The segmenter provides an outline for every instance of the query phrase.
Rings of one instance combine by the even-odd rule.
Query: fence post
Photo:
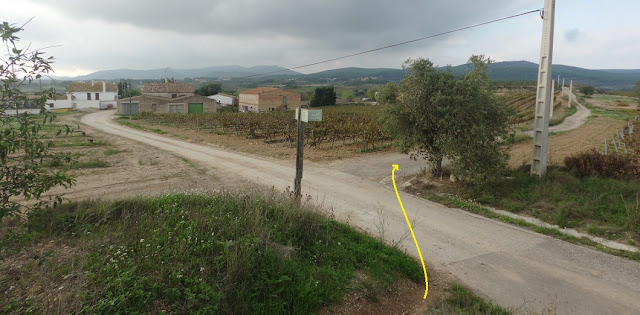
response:
[[[615,136],[614,138],[613,136],[612,141],[613,142],[616,153],[619,153],[617,144],[615,140]]]
[[[608,155],[608,147],[607,138],[605,138],[604,141],[604,151],[605,155]]]

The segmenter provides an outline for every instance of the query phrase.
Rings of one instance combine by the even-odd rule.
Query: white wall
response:
[[[232,97],[227,96],[218,94],[219,95],[208,96],[209,99],[212,99],[218,101],[223,105],[233,105],[234,98]]]
[[[95,108],[100,108],[100,103],[102,102],[109,101],[117,102],[117,92],[72,92],[76,99],[71,102],[76,104],[76,109]],[[88,100],[87,93],[91,93],[91,100]],[[96,93],[100,94],[99,95],[99,100],[96,100],[95,97]]]

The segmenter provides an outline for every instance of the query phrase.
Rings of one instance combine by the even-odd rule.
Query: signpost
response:
[[[294,181],[294,195],[296,200],[300,200],[302,195],[301,190],[301,184],[303,172],[303,158],[304,138],[304,134],[305,124],[308,122],[318,121],[322,121],[322,110],[313,110],[296,108],[295,117],[297,121],[297,144],[296,167],[296,175]]]

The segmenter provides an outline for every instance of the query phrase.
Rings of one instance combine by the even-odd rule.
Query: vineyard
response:
[[[514,109],[516,113],[512,121],[516,124],[525,122],[530,121],[534,119],[535,105],[536,92],[532,91],[519,91],[517,92],[511,92],[506,94],[502,96],[504,100],[506,105]]]
[[[513,119],[513,123],[516,124],[522,123],[534,120],[536,92],[534,91],[513,91],[515,92],[510,92],[502,96],[503,99],[506,105],[514,109],[515,111],[515,115]],[[560,92],[556,92],[555,96],[556,106],[559,102]]]
[[[230,112],[194,115],[190,114],[157,114],[144,112],[138,117],[154,125],[166,125],[174,127],[201,130],[218,134],[243,136],[254,139],[261,139],[267,143],[284,143],[290,145],[294,144],[297,132],[294,112],[244,113],[236,113]],[[390,142],[391,138],[383,133],[378,122],[383,107],[361,106],[343,106],[323,109],[323,120],[319,122],[307,123],[305,131],[305,145],[309,147],[318,148],[322,146],[331,146],[351,144],[359,144],[364,150]]]

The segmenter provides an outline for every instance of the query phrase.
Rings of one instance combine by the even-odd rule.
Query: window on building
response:
[[[91,100],[91,93],[87,93],[87,100]]]
[[[283,96],[283,104],[287,105],[285,104],[287,104],[287,100],[286,96]]]
[[[177,96],[177,94],[172,94],[172,98],[176,98]]]
[[[50,108],[54,108],[54,103],[48,103],[48,105]]]
[[[169,113],[184,113],[184,104],[169,104]]]
[[[95,93],[95,100],[99,100],[99,93]]]

